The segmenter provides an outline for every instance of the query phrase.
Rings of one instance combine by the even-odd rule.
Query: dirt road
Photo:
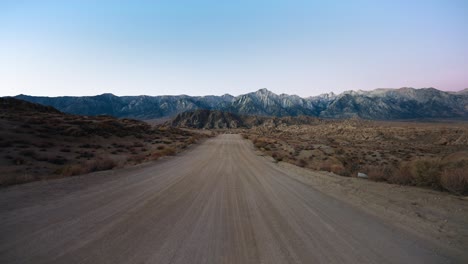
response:
[[[325,194],[290,177],[294,172],[278,166],[255,154],[250,143],[237,135],[221,135],[174,158],[137,167],[60,180],[33,183],[0,190],[0,263],[444,263],[452,261],[449,257],[436,253],[433,245]]]

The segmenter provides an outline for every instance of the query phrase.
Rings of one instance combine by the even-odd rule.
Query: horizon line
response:
[[[384,89],[385,90],[416,89],[414,90],[427,89],[433,89],[444,92],[448,92],[457,93],[468,89],[468,88],[462,88],[458,90],[444,90],[433,87],[423,87],[417,88],[411,87],[385,88],[381,87],[368,90],[358,89],[353,89],[347,90],[337,93],[333,92],[333,91],[321,93],[316,95],[301,96],[296,94],[278,93],[264,87],[265,88],[260,88],[251,92],[243,93],[235,95],[229,93],[225,93],[220,95],[214,94],[197,95],[183,94],[168,94],[152,95],[146,94],[124,95],[120,95],[110,92],[106,92],[98,94],[88,95],[59,95],[55,96],[41,95],[35,95],[22,93],[15,95],[5,95],[1,97],[15,97],[23,95],[23,96],[44,97],[54,98],[61,97],[92,97],[104,95],[111,95],[119,97],[131,97],[146,96],[150,97],[167,96],[185,96],[196,97],[219,96],[223,96],[227,95],[231,96],[236,97],[243,95],[260,91],[264,89],[277,95],[285,95],[298,96],[303,98],[313,97],[328,94],[337,94],[337,95],[353,91],[356,92],[362,91],[367,92]]]

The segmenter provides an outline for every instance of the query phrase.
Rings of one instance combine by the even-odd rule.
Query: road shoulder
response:
[[[362,210],[381,219],[385,222],[403,229],[433,243],[438,249],[463,259],[468,259],[466,251],[468,247],[468,197],[462,197],[427,189],[368,181],[363,179],[339,176],[329,172],[314,171],[283,162],[276,163],[279,168],[294,173],[286,173],[291,177],[315,189]],[[270,162],[274,162],[270,157],[264,157]]]

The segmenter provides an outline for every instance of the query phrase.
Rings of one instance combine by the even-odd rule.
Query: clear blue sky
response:
[[[0,96],[23,94],[55,96],[62,95],[93,95],[108,92],[118,95],[160,94],[219,95],[226,93],[236,95],[264,88],[277,92],[307,96],[334,91],[381,88],[416,87],[433,87],[443,90],[459,90],[468,87],[468,0],[455,0],[327,1],[270,1],[175,1],[92,1],[2,0],[0,4]]]

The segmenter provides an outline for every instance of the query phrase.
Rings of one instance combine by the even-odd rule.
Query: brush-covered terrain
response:
[[[0,186],[29,182],[37,180],[63,177],[110,169],[157,159],[169,155],[174,155],[207,135],[200,134],[162,125],[152,126],[144,122],[130,119],[119,119],[108,116],[85,116],[65,114],[53,108],[12,98],[0,98]]]
[[[407,185],[412,185],[443,190],[458,194],[468,194],[468,123],[460,122],[456,123],[438,122],[429,123],[411,122],[388,122],[368,121],[356,119],[340,120],[322,120],[318,119],[306,125],[276,125],[272,123],[243,130],[244,137],[250,139],[258,149],[271,156],[277,161],[283,161],[314,170],[329,171],[342,176],[355,176],[359,173],[365,174],[372,180]]]
[[[309,169],[333,172],[338,175],[355,177],[359,175],[372,180],[405,185],[412,185],[448,191],[457,194],[468,194],[468,122],[451,120],[413,121],[374,121],[357,118],[345,119],[323,119],[309,116],[281,117],[249,116],[210,110],[197,110],[177,115],[169,124],[174,127],[213,129],[223,131],[227,129],[235,133],[242,133],[244,138],[252,140],[254,146],[277,161],[287,162]]]

